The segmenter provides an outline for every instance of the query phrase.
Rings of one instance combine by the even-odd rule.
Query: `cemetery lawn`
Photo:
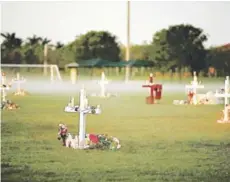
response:
[[[90,98],[89,102],[91,105],[100,103],[103,110],[101,115],[87,115],[87,133],[93,133],[97,134],[104,133],[114,136],[120,139],[122,147],[119,151],[102,151],[90,150],[86,151],[69,149],[61,146],[61,142],[57,140],[58,124],[62,122],[67,124],[70,133],[76,133],[78,130],[78,114],[68,113],[64,113],[63,108],[68,103],[69,95],[34,95],[22,97],[10,96],[10,99],[20,105],[22,109],[11,111],[2,111],[1,136],[1,168],[2,182],[75,182],[80,181],[85,182],[114,181],[136,181],[140,182],[149,181],[178,181],[182,182],[191,181],[220,182],[230,181],[230,124],[217,124],[216,121],[220,116],[220,112],[223,106],[174,106],[171,100],[176,99],[184,98],[184,95],[165,95],[160,105],[146,105],[144,95],[133,95],[129,97],[125,95],[120,97],[108,99]]]

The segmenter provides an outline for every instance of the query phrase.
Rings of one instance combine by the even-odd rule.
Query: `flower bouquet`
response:
[[[8,110],[12,110],[21,108],[19,106],[19,105],[16,104],[9,100],[5,101],[4,100],[1,104],[1,109]]]
[[[29,93],[22,89],[20,89],[20,90],[13,93],[15,96],[24,96],[29,95]]]
[[[107,150],[105,149],[115,150],[119,149],[121,146],[119,141],[116,137],[110,136],[109,136],[106,134],[101,134],[97,135],[91,134],[87,134],[86,137],[86,144],[90,146],[88,147],[91,149],[96,149]]]

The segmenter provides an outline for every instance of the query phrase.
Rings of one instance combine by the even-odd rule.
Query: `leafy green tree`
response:
[[[26,50],[25,53],[25,60],[27,64],[38,64],[39,59],[37,55],[35,54],[34,50],[30,48],[31,49]]]
[[[75,42],[65,45],[59,42],[57,42],[55,46],[54,44],[55,49],[54,50],[50,50],[48,56],[49,62],[53,64],[57,64],[60,68],[64,68],[65,65],[69,63],[77,61],[76,60],[76,49]]]
[[[54,46],[53,44],[54,50],[50,50],[49,53],[49,58],[51,63],[56,64],[57,64],[59,67],[61,62],[62,63],[63,52],[62,49],[64,46],[65,45],[60,42],[57,42]]]
[[[205,62],[206,52],[203,44],[207,39],[206,35],[203,34],[203,30],[199,28],[194,27],[191,25],[185,25],[181,24],[181,25],[170,26],[168,29],[164,29],[158,32],[154,35],[152,44],[154,48],[153,54],[157,54],[152,56],[159,66],[166,65],[167,63],[167,67],[173,66],[177,66],[180,71],[182,67],[189,66],[191,69],[191,71],[196,71],[198,72],[206,67]]]
[[[147,44],[143,44],[139,45],[135,44],[137,45],[131,45],[130,50],[130,60],[142,60],[151,61],[151,57],[152,45]],[[126,47],[122,45],[120,47],[120,58],[121,60],[125,60]]]
[[[90,31],[84,35],[80,35],[73,43],[74,48],[75,46],[76,52],[76,61],[83,60],[98,58],[107,60],[112,61],[119,61],[119,57],[120,51],[118,44],[116,41],[116,37],[110,34],[109,32],[105,31]]]
[[[61,56],[59,57],[61,57],[59,65],[62,67],[64,67],[64,65],[72,62],[75,62],[77,57],[76,50],[76,45],[73,41],[73,43],[68,44],[59,49],[60,51]]]
[[[221,46],[219,47],[211,47],[211,48],[207,50],[206,63],[207,61],[207,67],[212,66],[216,69],[219,74],[217,75],[222,76],[229,75],[230,73],[230,46],[226,50],[225,46]]]
[[[189,66],[191,67],[191,71],[196,71],[198,72],[204,68],[205,68],[205,60],[206,52],[204,47],[203,44],[207,39],[206,35],[203,34],[203,30],[199,28],[197,28],[191,25],[175,25],[177,26],[172,26],[168,28],[167,35],[167,40],[170,46],[170,53],[172,57],[178,61],[179,69],[183,66]]]
[[[153,60],[155,64],[157,69],[162,71],[166,71],[171,68],[176,66],[177,62],[170,56],[170,46],[167,41],[167,31],[166,29],[162,29],[161,31],[156,32],[153,38],[152,43],[152,50],[150,55],[151,59],[152,60]]]

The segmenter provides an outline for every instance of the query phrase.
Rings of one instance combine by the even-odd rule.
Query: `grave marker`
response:
[[[230,95],[229,88],[229,76],[227,76],[225,82],[225,86],[224,93],[218,93],[216,92],[215,96],[220,98],[224,98],[224,103],[223,118],[217,121],[219,123],[230,123],[229,117],[229,113],[230,109],[229,102]]]
[[[198,104],[197,95],[197,89],[200,88],[204,88],[204,85],[202,85],[199,83],[198,83],[197,79],[196,72],[193,72],[193,82],[192,80],[190,85],[188,85],[184,86],[188,89],[192,89],[192,93],[189,94],[192,94],[192,104],[196,105]]]
[[[78,112],[80,116],[79,117],[79,135],[78,146],[75,148],[83,149],[88,148],[85,141],[86,133],[86,114],[100,114],[101,112],[100,106],[98,104],[95,108],[95,106],[89,106],[88,103],[88,99],[87,99],[85,90],[84,88],[80,90],[80,101],[79,106],[72,106],[73,104],[73,99],[71,99],[70,103],[65,107],[64,111],[66,112],[70,112],[74,113]]]
[[[100,92],[100,96],[102,97],[106,97],[106,90],[105,85],[109,84],[108,83],[108,81],[105,77],[105,75],[104,70],[101,74],[101,80],[99,81],[100,89],[101,89]]]
[[[14,78],[13,77],[12,82],[17,84],[17,91],[13,94],[16,95],[25,95],[25,91],[22,89],[21,88],[21,84],[26,82],[25,78],[24,77],[20,77],[20,75],[18,72],[16,78]]]
[[[104,71],[101,73],[101,80],[97,82],[100,86],[100,93],[98,94],[94,93],[90,95],[96,97],[108,98],[113,96],[117,96],[117,94],[113,94],[109,93],[106,91],[106,87],[105,87],[109,82],[106,78]]]
[[[152,104],[157,103],[157,101],[161,99],[162,89],[162,85],[160,84],[155,84],[153,81],[153,75],[154,74],[150,73],[149,80],[145,85],[142,85],[143,88],[149,88],[150,90],[150,96],[146,97],[146,103],[148,104]]]
[[[7,101],[6,96],[7,96],[7,92],[6,91],[10,89],[11,85],[12,84],[6,84],[6,74],[3,72],[2,71],[1,78],[1,85],[0,89],[1,89],[2,102],[6,102]]]

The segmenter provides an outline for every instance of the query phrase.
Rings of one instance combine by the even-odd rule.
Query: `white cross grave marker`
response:
[[[228,111],[229,113],[229,106],[228,108],[229,104],[230,93],[229,90],[229,76],[227,76],[225,82],[225,86],[224,93],[217,93],[217,91],[215,95],[216,97],[220,97],[224,98],[224,109],[223,113],[224,115],[223,120],[218,120],[219,123],[230,123],[229,118]]]
[[[88,106],[88,100],[86,96],[86,93],[84,88],[83,87],[80,91],[80,101],[79,105],[71,107],[72,103],[70,104],[69,102],[68,106],[66,106],[64,111],[67,112],[72,112],[74,113],[79,112],[79,135],[78,146],[75,148],[83,149],[88,148],[88,147],[85,142],[86,132],[86,114],[100,114],[101,112],[100,106],[98,104],[95,108],[95,106]]]
[[[2,72],[1,77],[1,85],[0,89],[1,89],[2,102],[6,102],[6,97],[7,95],[6,90],[9,90],[10,88],[10,84],[6,84],[6,76],[4,72]]]
[[[198,83],[196,73],[194,70],[193,77],[194,75],[193,79],[194,78],[190,85],[186,85],[187,90],[188,89],[192,89],[193,94],[194,94],[192,98],[192,103],[195,105],[197,105],[198,101],[197,100],[197,89],[200,88],[204,88],[204,85],[200,85],[202,84]]]
[[[108,84],[108,80],[105,78],[105,74],[103,71],[101,74],[101,81],[100,79],[99,84],[101,89],[100,96],[102,97],[106,97],[106,90],[105,85]]]
[[[20,77],[20,75],[18,72],[16,78],[13,78],[12,81],[13,83],[17,83],[17,90],[15,94],[15,95],[19,95],[23,94],[23,91],[21,89],[21,84],[26,82],[26,81],[24,77]]]

